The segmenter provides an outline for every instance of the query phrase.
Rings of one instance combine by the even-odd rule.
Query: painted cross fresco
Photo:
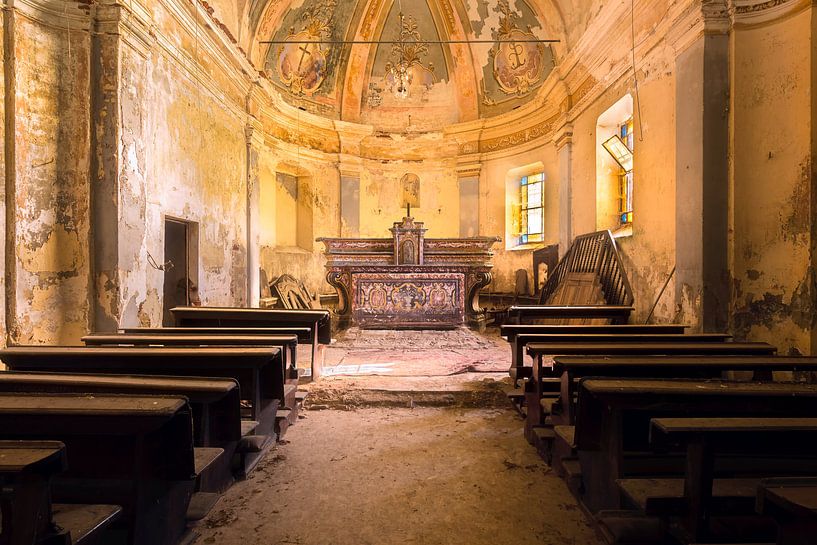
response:
[[[328,48],[323,50],[320,43],[302,43],[308,41],[317,41],[324,39],[329,30],[329,23],[333,17],[336,0],[330,0],[325,2],[317,3],[304,11],[302,18],[305,22],[304,28],[297,33],[292,28],[286,40],[294,43],[281,45],[278,50],[276,68],[281,82],[288,87],[293,94],[312,96],[320,87],[326,77],[327,69],[327,58]]]

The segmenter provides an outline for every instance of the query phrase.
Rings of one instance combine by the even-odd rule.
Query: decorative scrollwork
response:
[[[486,311],[479,306],[479,293],[482,288],[490,284],[492,280],[492,273],[487,271],[482,271],[478,272],[473,272],[468,275],[468,282],[466,308],[468,315],[480,315]]]
[[[351,310],[350,300],[349,273],[342,271],[329,271],[326,276],[327,282],[336,289],[339,297],[338,306],[336,312],[339,315],[343,315],[350,314]]]

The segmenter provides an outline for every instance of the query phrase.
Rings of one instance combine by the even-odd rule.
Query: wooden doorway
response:
[[[164,248],[163,323],[167,327],[174,325],[172,316],[169,311],[176,306],[188,306],[197,301],[198,282],[192,245],[194,229],[194,225],[189,222],[174,218],[166,217],[164,224],[165,231]]]

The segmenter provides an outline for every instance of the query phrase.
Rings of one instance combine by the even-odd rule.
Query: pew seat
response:
[[[150,396],[47,394],[0,394],[0,440],[57,440],[63,443],[69,456],[68,468],[52,478],[51,492],[54,502],[122,505],[122,515],[112,522],[105,543],[128,543],[134,545],[175,545],[187,532],[186,514],[194,489],[196,477],[191,412],[187,401],[181,397]]]
[[[650,443],[650,420],[654,418],[689,417],[709,418],[713,417],[802,418],[817,414],[817,385],[793,383],[749,383],[714,380],[619,379],[585,378],[579,382],[575,422],[575,440],[577,456],[581,466],[583,490],[580,500],[590,512],[621,508],[620,495],[616,480],[625,478],[675,476],[683,473],[684,457],[673,453],[656,455]]]
[[[145,334],[134,335],[121,333],[115,334],[103,334],[97,333],[82,337],[82,341],[86,346],[103,347],[115,347],[119,346],[132,347],[225,347],[248,346],[275,346],[281,348],[282,364],[287,378],[296,382],[298,377],[297,366],[297,350],[298,338],[295,334],[283,335],[184,335],[162,333],[149,335]]]
[[[199,476],[198,489],[205,492],[222,492],[232,483],[234,466],[242,468],[238,476],[245,476],[242,460],[249,455],[240,448],[241,439],[240,398],[238,383],[230,378],[175,377],[167,376],[86,374],[76,373],[28,372],[5,371],[0,373],[0,393],[46,393],[160,395],[183,396],[189,401],[193,417],[194,444],[202,453],[217,450],[224,453],[212,459],[206,470],[196,472]]]
[[[177,327],[274,327],[278,326],[293,327],[306,327],[310,329],[311,333],[312,356],[311,361],[311,375],[313,380],[321,375],[321,364],[319,360],[319,344],[331,344],[331,313],[326,310],[292,310],[224,307],[176,307],[170,310]]]
[[[100,542],[107,527],[122,512],[119,505],[51,504],[51,479],[68,468],[65,444],[55,441],[20,441],[0,440],[0,504],[3,515],[2,525],[0,529],[0,543],[45,545],[70,544],[89,545]]]
[[[765,479],[761,481],[758,491],[756,508],[759,513],[773,518],[777,525],[777,545],[813,545],[817,530],[817,477],[788,477]]]
[[[240,394],[246,408],[246,417],[259,422],[258,432],[271,437],[275,432],[275,423],[278,407],[287,394],[292,397],[285,381],[279,347],[197,347],[193,348],[169,347],[74,347],[19,346],[0,350],[0,358],[11,370],[96,373],[131,375],[205,376],[236,379],[240,386]]]
[[[647,515],[681,519],[676,532],[682,541],[733,540],[749,538],[738,528],[726,528],[717,520],[725,516],[746,520],[740,524],[752,527],[752,538],[764,533],[764,538],[774,538],[774,530],[767,520],[759,520],[754,511],[760,478],[785,475],[810,474],[817,472],[817,418],[747,417],[713,417],[708,418],[670,417],[655,418],[651,421],[650,443],[654,449],[680,448],[686,451],[685,466],[681,479],[625,479],[617,481],[619,487],[635,506]],[[760,529],[765,523],[766,531]]]

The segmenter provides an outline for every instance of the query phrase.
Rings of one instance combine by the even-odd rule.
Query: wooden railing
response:
[[[633,304],[634,299],[628,279],[620,258],[615,240],[609,230],[577,236],[566,254],[551,273],[540,295],[539,304],[546,306],[568,273],[595,273],[598,278],[607,304],[628,306]]]

